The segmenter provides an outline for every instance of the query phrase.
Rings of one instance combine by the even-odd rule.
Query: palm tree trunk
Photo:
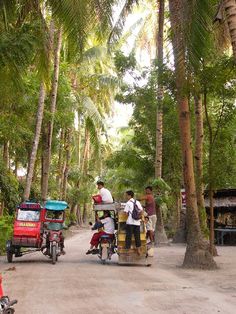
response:
[[[204,136],[203,119],[202,100],[201,95],[195,95],[194,99],[195,109],[195,121],[196,125],[195,138],[195,152],[196,176],[196,187],[197,201],[200,224],[202,231],[205,232],[207,231],[206,217],[204,197],[203,173],[203,144]]]
[[[223,0],[223,5],[225,12],[230,34],[232,47],[233,51],[233,54],[235,62],[236,62],[236,1],[234,0]]]
[[[77,204],[77,208],[76,213],[77,221],[78,225],[82,225],[82,220],[81,211],[80,204]]]
[[[10,158],[9,157],[9,145],[10,145],[9,141],[5,141],[3,145],[3,161],[6,168],[9,169]]]
[[[77,146],[78,152],[77,154],[78,158],[78,167],[80,170],[81,162],[81,122],[79,112],[78,115],[78,139],[77,144],[78,142]]]
[[[90,135],[88,130],[86,127],[85,132],[85,140],[83,152],[83,156],[81,164],[81,173],[84,174],[86,173],[87,166],[88,160],[89,149],[90,143]]]
[[[156,43],[157,47],[158,73],[158,86],[157,95],[158,103],[156,111],[156,148],[155,169],[155,178],[160,178],[162,175],[162,161],[163,139],[163,87],[162,82],[163,60],[163,44],[164,22],[165,4],[165,0],[158,0],[159,5],[158,16],[158,28],[157,39]],[[159,207],[156,212],[157,216],[157,220],[155,232],[155,241],[156,245],[164,244],[168,244],[168,239],[165,231],[164,226],[161,207]]]
[[[177,196],[177,202],[176,202],[178,207],[177,210],[177,217],[176,232],[173,238],[173,243],[186,243],[186,208],[183,206],[182,201],[182,191],[180,191]]]
[[[43,153],[43,163],[42,190],[41,192],[42,196],[42,200],[46,200],[48,192],[48,184],[50,167],[51,157],[52,140],[53,134],[53,130],[54,118],[56,109],[56,105],[58,85],[59,72],[60,60],[60,54],[62,42],[62,28],[59,28],[57,35],[57,44],[55,48],[54,55],[54,69],[50,101],[50,120],[48,124],[45,147],[45,149]]]
[[[58,155],[57,172],[57,177],[56,179],[58,187],[60,187],[61,183],[61,179],[63,170],[63,166],[64,156],[63,151],[64,139],[65,133],[63,127],[60,131],[60,135],[59,150]],[[60,188],[59,191],[60,193]]]
[[[158,103],[156,117],[156,149],[155,172],[155,178],[161,177],[162,175],[162,157],[163,135],[163,109],[162,111],[163,103],[163,88],[161,80],[163,68],[163,43],[164,23],[165,1],[166,0],[158,0],[159,4],[158,21],[157,47],[158,72],[158,88],[157,93]]]
[[[24,200],[28,200],[29,198],[32,181],[34,171],[34,167],[36,159],[38,147],[40,136],[42,123],[43,117],[45,98],[46,93],[45,90],[45,86],[43,82],[42,82],[40,86],[40,91],[39,95],[38,108],[37,115],[35,132],[33,144],[29,162],[25,188],[24,193]]]
[[[0,217],[3,216],[4,210],[5,205],[3,199],[0,203]]]
[[[217,251],[214,244],[214,237],[215,239],[214,230],[214,208],[213,187],[213,165],[212,161],[213,153],[213,132],[211,123],[207,108],[207,93],[205,89],[204,94],[204,107],[205,111],[206,121],[208,127],[209,135],[209,141],[208,162],[208,174],[209,180],[208,193],[210,208],[210,251],[212,255],[217,255]]]
[[[70,166],[71,154],[71,139],[72,133],[71,129],[68,129],[67,133],[66,142],[65,151],[66,149],[66,161],[65,165],[64,174],[62,190],[62,199],[66,199],[67,191],[67,185],[69,170]]]
[[[85,225],[87,223],[88,213],[88,207],[86,202],[84,202],[83,207],[83,215],[82,220]]]
[[[178,114],[180,131],[182,154],[185,187],[187,208],[186,212],[187,218],[187,246],[183,266],[189,268],[202,268],[206,269],[215,268],[216,266],[212,256],[208,250],[207,241],[204,240],[202,235],[199,221],[197,203],[195,181],[194,177],[193,156],[192,149],[190,112],[186,87],[186,81],[185,52],[183,16],[184,5],[184,1],[180,0],[169,0],[170,16],[171,25],[173,37],[172,38],[175,66],[176,84],[177,92]]]
[[[19,166],[19,162],[16,156],[15,157],[15,163],[14,174],[17,179],[18,168]]]

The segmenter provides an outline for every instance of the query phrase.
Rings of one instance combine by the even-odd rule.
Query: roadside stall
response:
[[[215,191],[214,196],[214,221],[215,241],[217,245],[236,245],[236,189],[223,189]],[[206,210],[209,217],[209,199],[206,193],[205,200]]]

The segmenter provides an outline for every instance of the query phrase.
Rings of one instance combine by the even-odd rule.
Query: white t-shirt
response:
[[[101,219],[101,221],[104,226],[104,231],[109,234],[114,234],[115,228],[114,220],[110,217],[105,217],[107,218]]]
[[[109,190],[103,187],[103,189],[102,187],[99,191],[99,195],[100,194],[102,198],[102,202],[105,203],[113,203],[113,199],[111,194]]]
[[[128,217],[126,223],[127,224],[131,225],[135,225],[140,226],[140,220],[135,220],[132,218],[132,214],[134,207],[134,203],[135,201],[132,197],[126,204],[124,210],[128,215]],[[136,200],[136,204],[137,206],[140,210],[141,211],[143,210],[142,206],[140,202]]]

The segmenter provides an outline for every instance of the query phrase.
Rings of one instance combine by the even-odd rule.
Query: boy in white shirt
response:
[[[142,254],[141,253],[141,249],[140,230],[140,219],[137,220],[132,217],[132,213],[134,209],[134,204],[135,202],[140,212],[140,214],[143,210],[142,206],[140,202],[134,199],[134,192],[130,190],[126,192],[126,196],[128,200],[128,201],[125,206],[124,211],[127,215],[126,228],[126,230],[125,248],[130,250],[131,244],[132,234],[134,234],[135,242],[135,243],[137,250],[138,255]]]
[[[97,186],[99,190],[99,194],[100,194],[102,199],[102,203],[113,203],[113,198],[110,191],[104,187],[104,182],[100,181],[97,181]]]

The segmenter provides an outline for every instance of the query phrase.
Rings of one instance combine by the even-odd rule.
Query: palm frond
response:
[[[89,131],[90,137],[90,141],[94,148],[94,152],[96,155],[97,156],[99,155],[100,147],[100,142],[99,133],[97,128],[95,124],[94,125],[94,121],[91,117],[87,117],[85,122],[85,126],[88,131]]]
[[[134,5],[138,4],[139,1],[137,0],[126,0],[124,4],[123,5],[118,18],[113,27],[110,33],[108,41],[108,44],[110,44],[117,41],[119,39],[123,29],[127,15],[130,13]]]
[[[90,118],[91,122],[92,120],[94,124],[95,125],[100,128],[102,127],[103,123],[102,118],[96,106],[90,97],[82,95],[83,96],[77,95],[76,97],[77,99],[80,111],[86,118]]]
[[[100,58],[104,59],[103,58],[107,57],[107,48],[102,46],[95,46],[86,50],[83,54],[83,61],[87,62],[91,64],[95,60],[99,60]]]
[[[111,27],[112,11],[112,1],[86,0],[77,1],[73,0],[63,0],[57,1],[51,0],[47,0],[46,3],[52,12],[52,16],[56,19],[58,19],[59,23],[63,25],[65,33],[73,38],[77,44],[78,47],[81,52],[83,51],[88,35],[96,29],[96,31],[99,36]]]
[[[213,1],[205,0],[197,1],[193,0],[188,3],[188,7],[184,10],[189,10],[186,12],[187,20],[185,32],[187,36],[187,43],[189,54],[189,58],[192,65],[197,69],[201,60],[205,59],[210,50],[213,46],[213,20],[215,12],[215,6],[213,5]]]
[[[25,25],[19,29],[13,29],[8,32],[2,32],[0,39],[0,67],[11,74],[12,79],[16,84],[20,82],[22,75],[28,66],[31,62],[34,55],[35,48],[39,46],[39,41],[37,37],[34,32],[35,28],[29,25]]]

